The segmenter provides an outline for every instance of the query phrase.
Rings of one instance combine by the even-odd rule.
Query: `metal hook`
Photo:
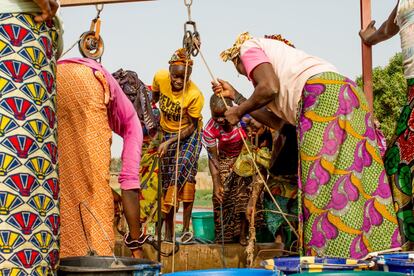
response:
[[[184,0],[184,2],[185,6],[190,7],[191,7],[191,6],[193,2],[193,0]]]
[[[104,7],[104,4],[96,4],[95,6],[97,13],[96,19],[97,18],[99,18],[102,11]]]

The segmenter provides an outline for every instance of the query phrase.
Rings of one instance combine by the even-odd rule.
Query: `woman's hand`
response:
[[[42,22],[53,18],[55,15],[57,11],[59,6],[56,0],[33,0],[40,8],[42,13],[39,15],[35,16],[35,21],[38,22]]]
[[[377,30],[375,26],[375,20],[372,20],[366,28],[361,30],[359,33],[359,35],[364,43],[368,45],[372,45],[371,40],[371,38],[376,31],[377,33]]]
[[[236,125],[239,123],[242,116],[239,111],[239,107],[237,106],[233,106],[235,107],[230,107],[225,113],[226,120],[232,125]]]
[[[222,185],[218,185],[213,188],[213,196],[216,201],[220,204],[224,203],[223,202],[224,189]]]
[[[170,140],[168,140],[160,144],[159,148],[158,149],[158,153],[159,157],[163,157],[166,153],[168,150],[169,145],[170,147]]]
[[[224,97],[234,100],[237,92],[236,91],[231,85],[229,82],[219,79],[218,78],[218,83],[214,81],[212,83],[212,88],[213,92],[217,95],[221,95],[220,94]]]

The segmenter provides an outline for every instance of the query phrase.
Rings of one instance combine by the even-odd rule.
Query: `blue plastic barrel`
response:
[[[335,272],[323,272],[315,273],[307,272],[303,273],[293,274],[290,276],[298,276],[306,274],[309,274],[309,276],[336,276],[340,275],[345,276],[347,275],[352,276],[402,276],[406,275],[406,274],[394,272],[371,271],[337,271]]]
[[[58,271],[58,276],[103,276],[101,275],[110,276],[137,276],[156,275],[160,275],[161,264],[149,260],[124,257],[117,257],[118,263],[115,262],[114,257],[90,256],[82,256],[80,257],[72,257],[62,258],[60,261],[60,265]]]
[[[396,272],[403,273],[407,275],[414,275],[414,252],[402,252],[400,253],[382,254],[377,257],[376,261],[380,270],[387,272]]]
[[[274,276],[279,275],[274,271],[262,269],[213,269],[211,270],[198,270],[188,271],[178,272],[167,274],[163,274],[165,275],[178,276],[188,276],[192,275],[209,276],[249,276],[249,275],[256,276]]]
[[[267,260],[262,262],[262,266],[267,269],[280,271],[285,275],[304,272],[327,272],[331,271],[336,273],[344,271],[363,270],[369,269],[369,267],[375,265],[372,263],[351,259],[342,258],[314,257],[282,257]]]

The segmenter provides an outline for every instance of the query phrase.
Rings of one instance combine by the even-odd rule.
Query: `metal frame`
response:
[[[105,4],[118,3],[122,3],[137,2],[141,2],[154,1],[152,0],[61,0],[60,2],[61,7],[68,7],[75,6],[90,5]]]
[[[361,41],[362,53],[362,68],[363,88],[366,95],[369,106],[371,111],[373,111],[373,94],[372,71],[372,50],[371,46],[366,45]],[[371,0],[360,0],[361,27],[361,28],[365,28],[371,21]]]

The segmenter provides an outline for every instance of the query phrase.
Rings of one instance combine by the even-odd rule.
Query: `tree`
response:
[[[198,171],[201,172],[209,172],[209,165],[208,156],[205,154],[201,154],[198,161]]]
[[[376,67],[373,71],[373,82],[374,104],[374,113],[381,124],[381,129],[389,142],[392,137],[402,108],[405,105],[407,97],[407,87],[403,72],[403,65],[402,54],[398,53],[391,58],[389,64],[384,67]],[[357,80],[358,86],[362,87],[362,77],[358,77]]]
[[[111,158],[110,169],[111,172],[115,173],[119,173],[121,171],[122,163],[121,159],[119,158]]]

